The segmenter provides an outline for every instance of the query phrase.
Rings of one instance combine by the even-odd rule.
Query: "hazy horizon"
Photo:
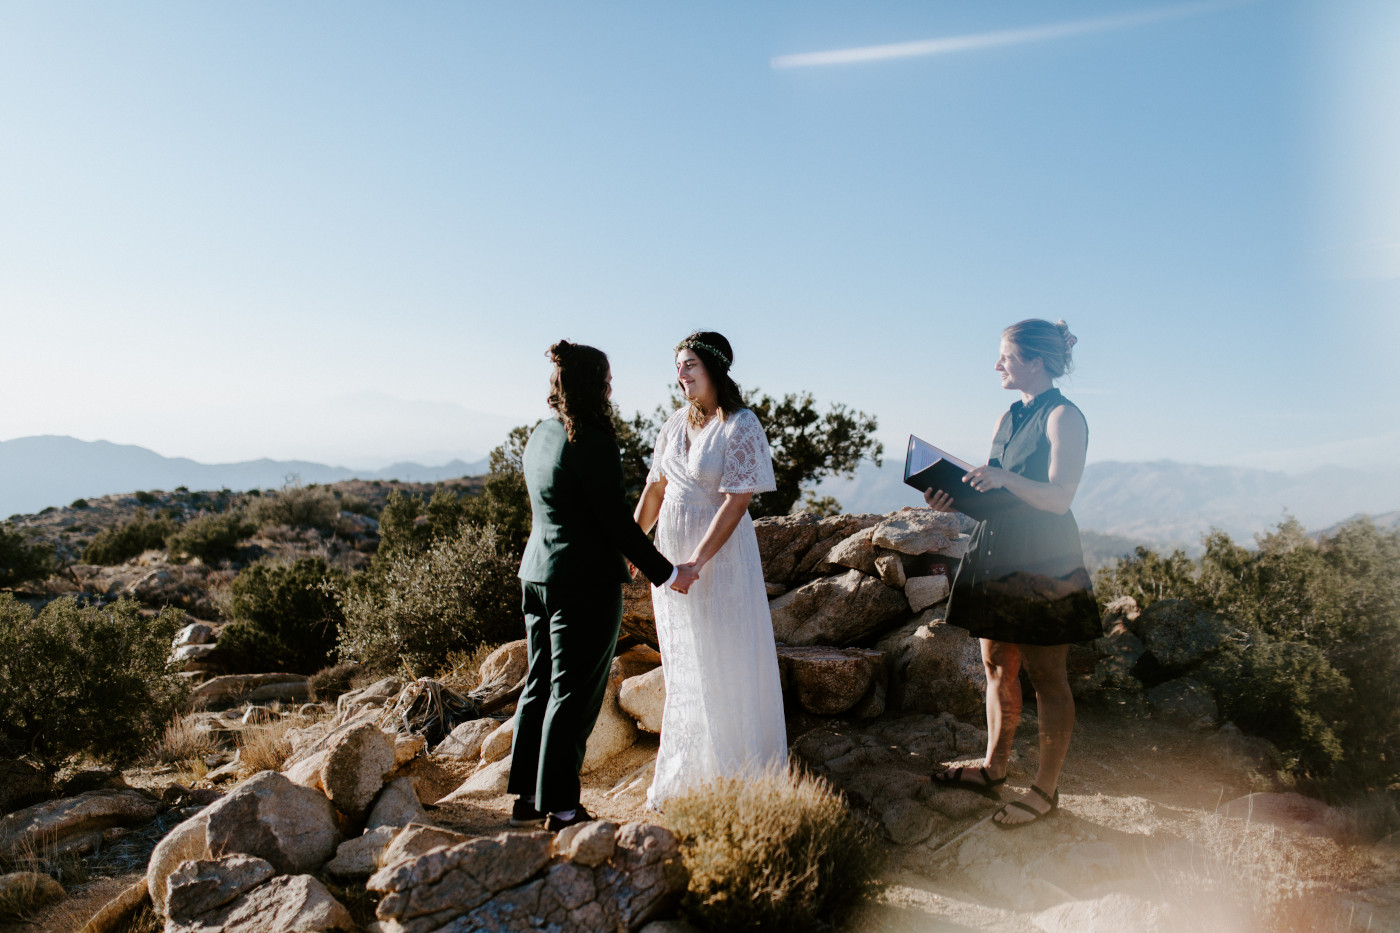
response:
[[[143,0],[120,5],[58,0],[0,7],[0,116],[8,130],[0,155],[0,305],[9,353],[0,373],[0,438],[49,434],[108,440],[214,464],[266,457],[354,465],[447,454],[477,460],[515,426],[546,415],[547,345],[566,336],[607,350],[622,411],[650,411],[666,399],[675,342],[695,327],[722,330],[735,346],[734,375],[747,391],[804,392],[877,415],[887,451],[915,432],[972,460],[985,455],[995,420],[1011,401],[991,373],[1001,328],[1024,317],[1065,318],[1079,338],[1076,373],[1061,386],[1088,417],[1091,461],[1171,461],[1303,471],[1331,464],[1400,467],[1400,435],[1380,413],[1400,329],[1400,6],[1379,0],[1186,3],[1109,0],[838,4],[396,6],[364,2],[214,6]]]

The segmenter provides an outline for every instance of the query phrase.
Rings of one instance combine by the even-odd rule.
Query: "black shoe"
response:
[[[570,826],[591,821],[595,818],[587,812],[583,807],[579,806],[575,810],[573,815],[566,820],[553,813],[549,814],[545,829],[550,832],[557,832]]]
[[[533,805],[527,802],[522,798],[517,798],[513,806],[509,823],[510,827],[523,828],[539,828],[545,825],[546,819],[546,814],[535,809]]]

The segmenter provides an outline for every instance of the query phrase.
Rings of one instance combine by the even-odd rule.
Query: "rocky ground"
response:
[[[1220,722],[1214,699],[1190,674],[1228,636],[1228,624],[1178,601],[1109,607],[1102,639],[1071,654],[1071,675],[1081,711],[1055,817],[1006,831],[988,821],[996,805],[978,794],[932,785],[931,771],[976,760],[983,750],[981,668],[974,640],[943,621],[951,574],[967,545],[966,529],[953,518],[909,509],[885,516],[791,516],[758,523],[794,758],[838,787],[880,836],[888,855],[879,892],[844,924],[851,933],[941,930],[1112,931],[1400,930],[1400,851],[1384,803],[1341,810],[1294,792],[1271,745]],[[121,773],[83,772],[34,789],[0,821],[0,855],[8,872],[41,855],[62,888],[23,877],[35,906],[15,929],[79,929],[105,905],[129,920],[85,929],[232,930],[259,914],[305,929],[339,929],[379,922],[384,933],[455,926],[463,930],[528,909],[567,919],[572,929],[637,928],[675,895],[674,842],[644,805],[666,690],[645,586],[627,591],[623,641],[585,764],[583,804],[607,824],[554,845],[507,829],[510,716],[525,670],[523,642],[510,643],[444,686],[467,695],[471,715],[455,715],[450,734],[427,713],[444,710],[439,687],[387,678],[319,703],[305,676],[221,672],[207,655],[217,649],[217,627],[191,622],[174,649],[194,685],[195,712],[181,722],[193,753]],[[114,568],[69,568],[82,591],[217,610],[215,569],[170,564],[156,552]],[[1037,757],[1033,706],[1018,737],[1005,797],[1027,790]],[[341,547],[290,528],[258,547]],[[25,780],[48,781],[16,771],[2,775],[6,800],[18,800]],[[435,886],[463,874],[484,880],[468,894]],[[140,905],[151,892],[164,919]],[[407,905],[438,905],[417,920]]]

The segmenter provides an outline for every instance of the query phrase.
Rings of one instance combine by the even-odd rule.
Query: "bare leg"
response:
[[[1066,669],[1068,645],[1048,646],[1020,645],[1021,657],[1036,692],[1038,713],[1040,756],[1035,785],[1053,798],[1067,753],[1075,721],[1075,709]],[[1007,807],[997,818],[1000,823],[1013,824],[1033,819],[1032,815],[1017,807]],[[1020,799],[1039,813],[1047,812],[1051,806],[1037,794],[1029,793]]]
[[[986,694],[986,710],[988,742],[984,764],[993,780],[1006,776],[1014,736],[1022,715],[1022,697],[1019,676],[1022,657],[1018,645],[983,638],[980,641],[987,683]]]

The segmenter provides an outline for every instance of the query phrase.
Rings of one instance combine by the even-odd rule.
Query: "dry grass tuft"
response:
[[[481,684],[481,668],[486,658],[499,648],[500,644],[487,642],[470,651],[454,651],[449,653],[445,663],[434,676],[449,686],[459,689],[473,689]]]
[[[873,888],[882,852],[873,835],[848,808],[844,799],[823,780],[795,770],[774,770],[752,779],[720,779],[667,804],[664,821],[681,839],[685,863],[692,876],[683,909],[691,923],[711,931],[834,929],[846,911]]]
[[[155,761],[162,764],[184,765],[197,761],[202,764],[204,759],[218,751],[218,743],[209,731],[198,728],[198,718],[191,716],[177,716],[166,728],[152,755]]]
[[[245,729],[238,737],[240,777],[245,778],[263,771],[278,771],[294,749],[285,734],[294,726],[292,719],[284,718],[275,721]]]

